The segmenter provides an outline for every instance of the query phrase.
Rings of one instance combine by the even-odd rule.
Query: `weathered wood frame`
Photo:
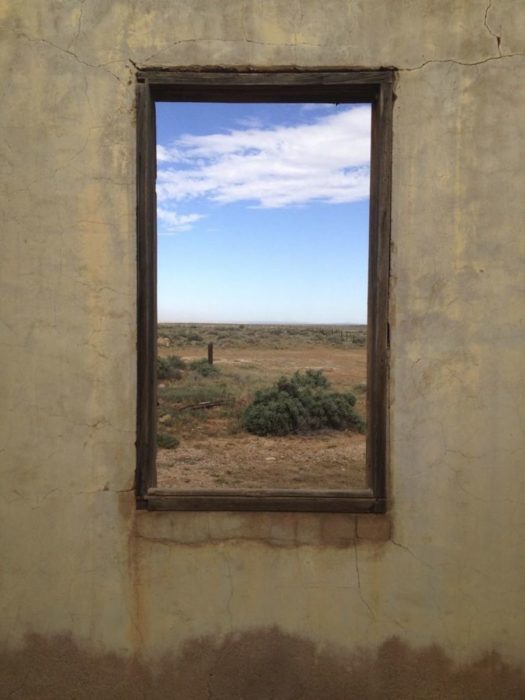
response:
[[[388,365],[389,345],[388,302],[390,258],[390,225],[393,70],[320,70],[146,69],[137,72],[137,255],[138,357],[136,493],[138,507],[153,510],[306,511],[370,513],[386,512],[387,494]],[[372,103],[372,143],[371,166],[367,369],[368,375],[367,488],[359,491],[251,490],[169,490],[156,488],[156,353],[157,331],[156,293],[156,148],[155,101]]]

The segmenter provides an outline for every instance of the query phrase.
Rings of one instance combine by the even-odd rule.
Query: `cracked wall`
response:
[[[2,646],[7,667],[2,697],[70,697],[75,668],[89,686],[110,658],[125,684],[150,666],[159,669],[142,695],[164,698],[177,683],[180,697],[230,697],[233,691],[216,669],[226,657],[231,676],[238,656],[247,698],[295,697],[303,675],[321,688],[317,699],[340,697],[326,679],[335,674],[349,685],[359,682],[344,670],[366,657],[359,673],[379,679],[358,697],[403,697],[402,673],[417,697],[495,697],[498,678],[508,697],[523,697],[525,567],[523,358],[523,193],[525,13],[519,0],[453,1],[326,0],[195,2],[48,1],[0,3],[2,83],[1,132],[2,302],[1,540]],[[132,489],[135,429],[135,172],[134,75],[136,67],[185,65],[355,67],[395,66],[398,70],[394,118],[391,337],[390,513],[387,518],[294,514],[180,514],[135,512]],[[437,650],[447,690],[428,679],[426,693],[412,670],[429,648]],[[255,680],[277,667],[266,660],[274,648],[288,662],[287,695]],[[50,669],[45,693],[25,670],[37,657]],[[163,690],[155,685],[163,658],[176,667]],[[381,654],[395,636],[406,654]],[[183,674],[192,670],[199,690],[193,694]],[[326,675],[308,675],[315,658]]]

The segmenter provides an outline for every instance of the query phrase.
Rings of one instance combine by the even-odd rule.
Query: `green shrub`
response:
[[[168,407],[175,404],[194,404],[206,401],[229,401],[233,398],[231,393],[226,385],[203,382],[160,388],[158,392],[158,397],[162,406]]]
[[[365,424],[354,408],[356,397],[350,393],[333,392],[327,379],[321,371],[308,370],[304,373],[296,372],[291,378],[283,377],[271,388],[257,392],[253,402],[245,411],[242,418],[242,425],[249,432],[259,435],[286,435],[292,433],[303,433],[328,428],[364,432]]]
[[[159,432],[157,435],[157,447],[165,449],[176,449],[179,445],[179,441],[176,437],[164,432]]]
[[[196,372],[201,376],[206,377],[213,376],[219,374],[219,369],[215,365],[209,364],[207,358],[197,360],[190,362],[190,369]]]
[[[166,357],[157,357],[157,379],[179,379],[183,376],[181,370],[185,368],[186,364],[184,360],[178,356],[174,355]]]
[[[330,385],[328,380],[321,370],[316,370],[308,369],[303,373],[299,372],[295,372],[290,379],[283,377],[277,382],[277,388],[284,391],[293,391],[308,388],[315,388],[328,389]]]

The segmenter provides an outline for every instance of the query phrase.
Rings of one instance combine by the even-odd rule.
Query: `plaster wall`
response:
[[[525,10],[520,0],[323,0],[254,0],[0,1],[1,121],[1,335],[2,361],[0,634],[3,670],[0,697],[33,698],[330,698],[525,698],[525,524],[523,308],[525,238],[523,234]],[[187,66],[397,67],[393,165],[389,515],[384,517],[299,514],[151,513],[135,511],[133,489],[136,379],[135,156],[134,74],[137,66]]]

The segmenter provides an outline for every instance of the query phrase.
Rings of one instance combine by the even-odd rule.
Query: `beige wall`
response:
[[[525,637],[524,276],[523,254],[525,12],[521,0],[313,0],[265,1],[207,0],[3,0],[0,4],[2,91],[0,114],[2,410],[0,452],[2,469],[0,602],[3,676],[0,697],[33,698],[327,698],[525,698]],[[394,121],[390,517],[355,520],[354,516],[136,513],[133,492],[135,405],[135,155],[134,67],[200,65],[397,67]]]

